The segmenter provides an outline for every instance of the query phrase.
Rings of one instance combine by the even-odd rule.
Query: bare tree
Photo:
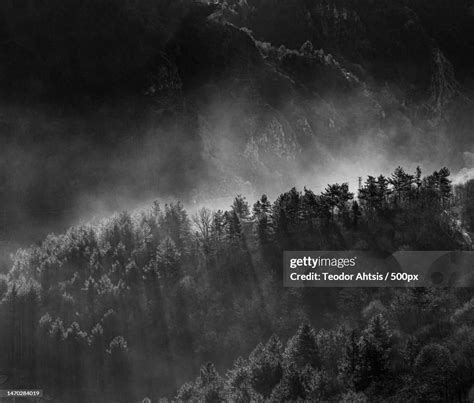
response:
[[[198,212],[193,215],[192,220],[198,229],[200,234],[204,239],[208,239],[210,237],[212,222],[212,214],[211,210],[207,209],[208,208],[202,207]]]

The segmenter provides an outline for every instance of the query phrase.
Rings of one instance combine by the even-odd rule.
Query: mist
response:
[[[474,169],[474,22],[471,1],[343,0],[28,0],[18,2],[3,0],[0,7],[0,384],[4,393],[11,388],[41,388],[47,401],[161,401],[169,398],[181,401],[430,401],[440,396],[459,400],[472,392],[472,376],[465,364],[472,355],[472,291],[444,286],[434,271],[428,282],[402,285],[387,276],[382,289],[361,282],[358,287],[285,287],[281,270],[284,251],[370,251],[385,257],[396,251],[473,251],[474,208],[472,204]],[[437,375],[443,367],[443,383]]]
[[[192,11],[173,10],[175,20],[162,36],[155,52],[148,46],[138,51],[137,64],[129,63],[127,73],[119,71],[98,86],[97,81],[115,64],[113,53],[99,65],[101,73],[78,70],[73,72],[68,85],[41,70],[13,77],[28,87],[0,104],[1,167],[0,190],[1,216],[0,240],[21,244],[39,242],[48,232],[60,232],[70,226],[125,210],[134,210],[158,200],[163,202],[179,200],[192,210],[204,205],[212,209],[226,208],[237,194],[244,194],[251,202],[264,193],[274,197],[292,187],[308,187],[319,193],[330,183],[348,182],[354,193],[360,176],[388,174],[400,165],[413,172],[418,165],[427,173],[444,166],[466,175],[473,166],[473,110],[468,77],[453,74],[455,67],[435,45],[423,38],[432,51],[423,51],[423,59],[406,62],[406,76],[392,75],[390,68],[382,81],[370,68],[372,61],[362,64],[347,62],[344,48],[335,56],[306,42],[299,51],[263,41],[264,32],[253,32],[223,22],[215,6],[201,6]],[[137,31],[137,37],[153,38],[158,33]],[[64,52],[60,67],[65,69],[71,58]],[[12,22],[10,35],[17,35],[21,26]],[[235,20],[235,24],[252,26],[252,21]],[[217,34],[227,40],[214,41]],[[94,42],[91,35],[87,42],[90,47]],[[9,81],[8,93],[13,93]]]
[[[348,182],[352,191],[356,191],[359,177],[382,174],[389,175],[399,164],[411,172],[419,165],[427,173],[446,165],[456,173],[459,169],[472,167],[469,139],[461,137],[455,144],[444,125],[428,131],[420,128],[422,122],[412,122],[403,111],[386,108],[374,108],[369,104],[381,94],[366,96],[357,89],[351,92],[352,98],[341,103],[335,96],[331,102],[312,99],[297,100],[289,98],[277,106],[266,103],[263,97],[249,99],[246,89],[237,94],[220,90],[207,102],[195,108],[170,107],[165,113],[156,112],[155,104],[146,98],[95,104],[81,110],[50,105],[10,105],[2,107],[2,225],[3,239],[14,242],[36,242],[50,232],[57,232],[95,217],[108,216],[118,211],[134,209],[151,204],[153,200],[169,201],[180,200],[191,209],[205,205],[212,209],[227,208],[236,194],[244,194],[251,202],[264,193],[274,197],[290,188],[307,186],[317,192],[322,191],[327,184]],[[227,87],[234,89],[231,82]]]

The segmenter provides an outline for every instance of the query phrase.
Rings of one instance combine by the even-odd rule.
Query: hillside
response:
[[[399,168],[389,177],[368,178],[355,201],[346,184],[332,184],[321,194],[293,189],[279,196],[272,204],[264,195],[252,207],[239,195],[228,211],[203,209],[190,218],[179,203],[161,207],[156,203],[147,210],[131,215],[124,212],[93,226],[75,227],[60,235],[49,235],[40,245],[17,251],[12,269],[1,279],[0,330],[0,372],[7,380],[4,386],[21,388],[34,383],[42,386],[49,396],[59,401],[98,401],[100,395],[105,400],[130,402],[148,396],[153,399],[175,396],[181,384],[195,376],[201,363],[213,361],[219,369],[228,368],[238,356],[247,357],[254,347],[274,334],[283,341],[290,339],[302,322],[309,323],[319,331],[317,338],[318,361],[314,362],[297,340],[303,332],[309,332],[309,343],[316,343],[314,329],[304,327],[288,343],[284,358],[262,356],[259,346],[248,361],[238,361],[227,384],[213,372],[206,381],[203,372],[195,385],[180,388],[181,397],[212,400],[212,393],[261,394],[266,397],[275,392],[282,400],[294,396],[286,383],[305,375],[297,371],[309,364],[307,376],[317,382],[341,377],[323,388],[316,383],[299,396],[307,399],[314,391],[321,399],[342,394],[363,392],[375,396],[398,396],[398,385],[406,375],[413,376],[408,362],[397,364],[405,342],[411,345],[410,359],[433,353],[447,355],[452,376],[459,372],[462,376],[445,391],[449,394],[466,395],[470,376],[465,366],[471,350],[452,349],[471,327],[472,293],[469,288],[433,289],[399,289],[283,288],[281,281],[282,250],[367,250],[391,253],[397,250],[472,250],[472,214],[472,185],[458,190],[456,199],[452,194],[448,171],[444,169],[422,178],[419,172],[412,175]],[[319,355],[336,343],[335,360],[341,359],[351,334],[359,347],[375,326],[389,327],[385,320],[390,320],[390,343],[381,352],[388,374],[353,385],[350,380],[358,376],[354,369],[340,372],[334,361]],[[268,381],[250,375],[249,382],[236,380],[237,373],[253,374],[268,359],[279,368],[278,377]],[[426,385],[438,382],[427,369]],[[284,352],[274,337],[275,350],[274,355]],[[380,313],[386,318],[375,324],[373,317]],[[301,363],[292,370],[295,358]],[[458,218],[465,229],[454,224]]]
[[[48,402],[148,403],[168,399],[211,402],[232,401],[338,401],[347,402],[468,401],[473,397],[473,289],[450,276],[450,287],[362,288],[283,287],[282,278],[283,251],[358,251],[392,259],[394,253],[449,251],[450,267],[458,255],[471,256],[474,237],[474,0],[1,0],[0,15],[0,388],[42,388]]]

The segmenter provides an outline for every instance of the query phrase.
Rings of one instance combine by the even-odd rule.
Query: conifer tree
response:
[[[265,398],[269,397],[273,389],[280,381],[283,375],[282,360],[282,346],[280,341],[276,335],[273,335],[269,340],[266,345],[261,348],[254,350],[249,359],[249,371],[250,383],[254,390]]]
[[[360,364],[356,370],[358,383],[358,389],[362,390],[373,383],[379,382],[389,370],[389,366],[392,343],[392,334],[390,329],[388,323],[382,315],[378,314],[370,320],[359,341],[360,360]]]
[[[313,368],[319,368],[320,364],[320,357],[317,344],[316,334],[312,326],[307,323],[300,326],[296,334],[288,341],[284,354],[284,361],[286,365],[293,365],[297,368],[302,368],[309,364]]]
[[[400,166],[396,168],[389,181],[393,187],[393,190],[396,196],[396,204],[400,204],[404,203],[411,189],[414,179],[413,175],[406,173],[404,169]]]
[[[238,195],[234,200],[234,201],[231,207],[232,212],[233,212],[237,215],[239,219],[248,219],[250,215],[250,208],[248,203],[245,198],[241,195]]]
[[[160,276],[167,285],[174,285],[181,276],[180,269],[180,252],[171,238],[167,237],[162,241],[157,249],[156,256],[156,264],[157,270]]]
[[[271,214],[271,204],[268,199],[266,195],[262,195],[261,199],[256,202],[253,207],[253,215],[256,221],[257,228],[256,230],[256,234],[259,240],[262,245],[266,245],[271,239],[271,229],[272,225]]]

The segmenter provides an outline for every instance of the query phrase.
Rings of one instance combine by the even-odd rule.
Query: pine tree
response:
[[[316,369],[320,367],[320,357],[317,344],[317,340],[315,332],[311,325],[306,323],[300,326],[295,336],[290,339],[287,344],[284,355],[284,359],[286,366],[291,365],[295,365],[296,368],[302,368],[308,365]]]
[[[159,274],[161,279],[164,281],[166,285],[171,285],[171,286],[176,284],[181,275],[180,268],[180,261],[181,255],[177,247],[174,242],[171,238],[167,237],[160,244],[157,249],[156,254],[156,269]]]
[[[389,365],[392,343],[392,334],[390,329],[388,323],[383,316],[380,314],[373,317],[364,331],[359,341],[360,361],[357,377],[358,382],[357,389],[362,390],[373,383],[376,384],[383,380],[389,369]]]
[[[377,178],[377,204],[379,208],[386,207],[390,193],[389,186],[388,188],[389,182],[389,181],[385,176],[381,175]]]
[[[396,201],[395,199],[396,204],[403,204],[407,198],[412,186],[414,179],[413,175],[406,173],[404,169],[401,166],[397,167],[389,180],[393,187],[393,189],[396,195]]]
[[[239,219],[248,219],[250,215],[250,207],[244,196],[238,195],[234,200],[234,201],[231,207],[232,212],[233,212],[237,215]]]
[[[322,193],[322,197],[330,207],[331,211],[331,215],[334,220],[335,208],[337,208],[340,212],[344,212],[347,208],[347,202],[353,199],[353,193],[349,193],[349,188],[347,183],[339,184],[328,185],[324,192]]]
[[[250,382],[250,371],[249,366],[246,360],[241,357],[239,357],[234,363],[233,367],[227,372],[226,376],[227,380],[226,383],[230,389],[230,394],[229,398],[233,401],[244,403],[248,403],[252,401],[253,391]]]
[[[205,365],[201,367],[200,375],[196,381],[194,387],[196,395],[195,399],[207,403],[219,403],[225,400],[224,382],[218,373],[213,363],[210,362]]]
[[[191,225],[187,213],[182,204],[178,202],[179,203],[166,205],[164,213],[160,218],[160,227],[165,238],[167,236],[172,239],[176,246],[182,253],[187,251],[187,245],[189,241],[191,230]]]
[[[271,241],[272,229],[271,208],[271,204],[268,199],[266,195],[262,195],[261,199],[256,202],[253,207],[253,216],[256,222],[256,231],[255,231],[261,245],[267,245]]]
[[[445,167],[438,172],[439,188],[440,193],[443,207],[446,207],[452,195],[452,189],[451,180],[449,179],[450,173],[449,169]]]
[[[269,397],[273,389],[280,381],[283,375],[282,360],[282,346],[280,341],[276,335],[273,335],[269,340],[266,345],[255,350],[251,355],[249,361],[249,370],[250,384],[254,390],[265,398]]]
[[[379,201],[379,193],[376,179],[372,176],[368,176],[368,177],[363,187],[359,190],[359,198],[364,204],[366,208],[370,209],[374,209],[378,207]]]
[[[242,237],[242,229],[241,220],[239,216],[236,212],[232,210],[233,211],[226,211],[224,214],[224,219],[226,235],[227,240],[232,243],[240,241]]]
[[[301,194],[294,187],[290,191],[280,195],[274,203],[272,207],[272,215],[274,223],[274,228],[279,241],[283,245],[293,241],[294,235],[299,227],[302,218],[301,203]]]

